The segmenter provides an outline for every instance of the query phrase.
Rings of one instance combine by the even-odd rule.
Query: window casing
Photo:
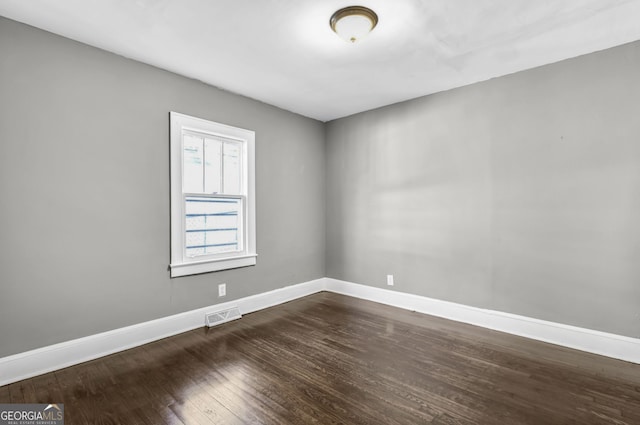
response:
[[[170,112],[171,184],[171,276],[175,277],[256,265],[255,220],[255,135],[253,131],[237,128],[177,113]]]

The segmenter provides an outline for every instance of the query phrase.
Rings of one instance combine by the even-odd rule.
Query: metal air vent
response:
[[[207,313],[205,316],[206,326],[210,327],[238,319],[242,317],[238,307],[232,307],[227,309],[221,310],[215,312]]]

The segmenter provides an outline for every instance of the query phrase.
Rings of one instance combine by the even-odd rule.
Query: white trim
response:
[[[170,161],[171,237],[171,256],[170,273],[171,277],[176,277],[256,265],[256,248],[255,175],[255,131],[239,128],[170,111]],[[231,253],[223,257],[206,256],[196,259],[185,257],[184,222],[184,195],[195,196],[209,196],[200,194],[184,194],[183,189],[183,131],[193,131],[240,142],[242,146],[243,171],[242,186],[242,193],[233,195],[243,199],[242,230],[242,251]],[[221,193],[218,197],[231,197]]]
[[[9,356],[0,359],[0,386],[77,364],[138,346],[200,327],[205,326],[205,313],[237,306],[243,315],[319,292],[324,290],[479,326],[575,349],[640,364],[640,339],[633,338],[506,313],[478,308],[450,302],[328,278],[327,277],[259,294],[174,315]]]
[[[475,307],[364,285],[334,279],[326,278],[325,285],[327,291],[355,297],[401,308],[508,333],[617,359],[640,364],[640,339],[572,326],[523,316]]]
[[[171,270],[171,277],[178,277],[196,274],[230,269],[255,265],[257,254],[251,254],[249,255],[243,255],[235,257],[221,258],[195,262],[191,263],[186,263],[170,264]]]
[[[319,292],[323,290],[325,279],[320,279],[286,287],[263,293],[154,320],[81,338],[52,345],[6,357],[0,359],[0,386],[91,360],[194,329],[205,326],[205,314],[215,310],[219,310],[237,306],[243,315]]]

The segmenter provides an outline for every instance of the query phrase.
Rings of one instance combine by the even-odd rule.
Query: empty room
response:
[[[640,424],[640,0],[361,0],[0,0],[0,421],[0,425],[139,424],[407,425]]]

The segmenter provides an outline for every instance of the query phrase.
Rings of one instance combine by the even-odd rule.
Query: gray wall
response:
[[[228,283],[226,301],[325,276],[384,287],[386,274],[395,274],[397,290],[640,338],[640,120],[637,113],[640,102],[640,44],[636,43],[324,124],[11,21],[0,19],[0,357],[220,302],[216,284]],[[168,113],[172,110],[257,131],[258,266],[176,279],[169,279],[169,182]]]
[[[384,288],[387,274],[395,274],[395,290],[640,338],[640,42],[337,120],[327,125],[327,276]]]
[[[226,281],[229,300],[325,276],[324,264],[324,124],[257,102],[0,17],[0,262],[0,357],[27,350],[217,303],[217,284]],[[169,115],[172,110],[256,131],[258,266],[176,279],[169,279]]]

